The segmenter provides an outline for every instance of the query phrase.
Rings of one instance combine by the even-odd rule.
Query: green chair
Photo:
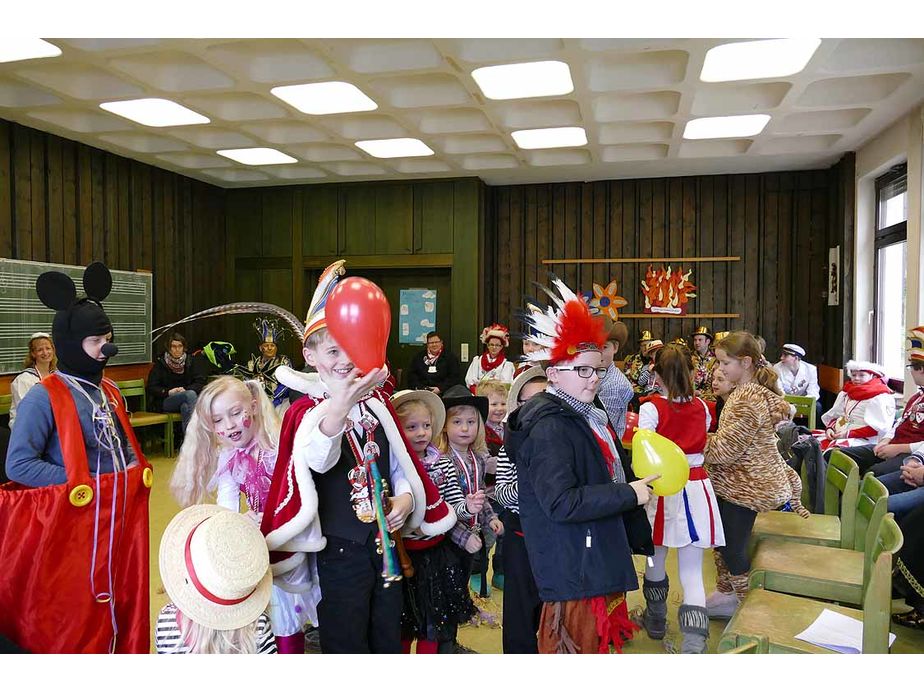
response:
[[[12,401],[12,397],[9,393],[5,395],[0,395],[0,416],[8,414],[10,410]]]
[[[825,479],[825,514],[816,514],[806,519],[793,512],[770,511],[758,514],[752,530],[751,545],[752,556],[760,541],[771,538],[807,544],[845,548],[853,548],[856,509],[859,487],[859,468],[856,462],[840,451],[834,451],[827,467]]]
[[[771,591],[851,604],[860,604],[877,551],[882,549],[875,544],[887,510],[888,490],[870,472],[864,477],[857,500],[856,533],[851,549],[805,544],[773,538],[760,541],[752,561],[749,585]]]
[[[814,430],[816,427],[816,415],[817,411],[816,407],[817,397],[790,395],[785,395],[784,399],[791,404],[795,406],[797,416],[803,416],[807,418],[808,424],[808,428]]]
[[[737,645],[723,652],[723,654],[765,654],[769,653],[769,638],[765,635],[757,636],[740,634],[736,634],[735,639]]]
[[[863,621],[862,653],[887,654],[888,650],[891,606],[891,588],[892,558],[902,545],[902,535],[892,515],[888,514],[879,524],[877,532],[869,543],[871,547],[869,570],[864,572],[862,592],[862,609],[857,609],[754,587],[750,591],[728,624],[720,639],[717,652],[727,652],[742,646],[739,639],[750,633],[761,633],[768,638],[770,653],[802,653],[829,654],[833,651],[799,640],[795,636],[805,630],[826,609]]]
[[[181,420],[178,414],[170,413],[146,412],[146,390],[144,380],[139,379],[119,382],[116,383],[126,401],[130,398],[140,398],[140,409],[136,411],[129,410],[129,417],[133,428],[140,428],[155,425],[164,425],[164,452],[167,457],[174,457],[174,423]]]

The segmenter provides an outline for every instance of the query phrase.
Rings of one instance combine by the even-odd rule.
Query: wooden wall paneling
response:
[[[13,257],[13,206],[12,202],[13,180],[12,174],[13,168],[11,157],[11,126],[5,121],[0,120],[0,257]]]
[[[86,265],[92,262],[93,252],[92,201],[92,182],[90,154],[90,148],[81,145],[77,145],[76,175],[78,215],[77,231],[78,249],[78,264]]]
[[[637,182],[637,216],[635,222],[636,234],[638,241],[636,251],[639,257],[653,257],[654,250],[653,229],[653,218],[655,214],[653,203],[653,185],[651,179],[645,179]],[[655,338],[663,338],[664,323],[659,320],[656,325],[652,319],[639,320],[638,330],[646,329],[650,330]],[[641,292],[641,283],[647,273],[647,265],[642,264],[638,272],[638,281],[636,287],[639,314],[644,311],[644,298]],[[663,219],[663,206],[661,214]]]
[[[524,268],[520,302],[513,307],[514,311],[522,310],[524,306],[523,299],[527,296],[535,295],[534,282],[539,281],[540,265],[539,245],[541,232],[538,223],[540,186],[532,185],[524,188],[524,243],[523,262]],[[509,328],[513,331],[521,331],[521,326],[511,313]]]
[[[495,316],[489,315],[485,317],[489,320],[496,320],[506,325],[510,328],[513,321],[514,312],[519,308],[524,292],[524,233],[534,233],[532,229],[524,229],[524,194],[527,186],[515,186],[512,192],[510,207],[510,250],[509,259],[501,271],[510,275],[510,300],[506,310]]]
[[[779,186],[777,218],[778,232],[776,271],[777,276],[778,300],[776,304],[776,331],[778,348],[791,341],[791,315],[792,307],[798,304],[792,292],[792,283],[790,279],[795,269],[793,250],[792,226],[793,222],[793,173],[783,173],[778,176]]]
[[[339,244],[339,187],[331,185],[319,185],[302,188],[303,199],[302,224],[303,222],[301,253],[306,256],[333,256],[338,254]]]
[[[503,263],[499,261],[496,267],[495,281],[499,299],[494,309],[486,308],[489,314],[509,314],[511,306],[512,284],[511,285],[513,271],[512,265],[511,240],[511,204],[512,188],[506,188],[497,196],[496,209],[496,236],[497,258],[503,258]],[[489,315],[488,320],[493,319]]]
[[[192,187],[194,183],[191,179],[180,178],[178,182],[180,190],[180,200],[182,204],[182,213],[178,215],[179,227],[179,236],[178,243],[181,247],[184,259],[200,258],[207,259],[208,253],[197,254],[194,249],[193,240],[194,235],[200,235],[203,231],[194,225],[193,216],[193,200]],[[182,268],[183,285],[181,293],[180,314],[184,316],[193,313],[196,309],[193,301],[195,280],[194,275],[195,259],[191,262],[187,260],[178,262],[178,269]]]
[[[839,236],[841,240],[840,294],[841,318],[835,324],[841,326],[841,339],[837,349],[843,363],[853,357],[854,313],[852,309],[854,298],[854,288],[853,281],[856,251],[855,242],[855,201],[856,156],[855,152],[847,152],[840,163],[837,213]]]
[[[841,367],[844,363],[836,363],[835,354],[830,349],[824,338],[825,318],[828,311],[827,304],[827,268],[829,243],[828,241],[827,174],[822,171],[811,173],[812,182],[811,199],[811,221],[810,232],[812,239],[812,261],[810,270],[811,282],[811,302],[815,308],[815,318],[810,326],[811,343],[820,351],[824,348],[826,357],[825,362],[835,367]]]
[[[781,296],[776,269],[779,259],[779,225],[778,221],[779,203],[779,174],[768,174],[765,179],[765,187],[763,195],[762,225],[764,230],[762,234],[762,245],[759,257],[761,264],[761,282],[758,311],[760,333],[767,343],[765,355],[772,363],[781,345],[776,316]]]
[[[697,179],[687,177],[682,179],[681,225],[680,234],[681,238],[680,249],[683,257],[698,256],[697,220],[698,186]],[[690,320],[678,320],[678,333],[686,338],[692,330]],[[684,269],[694,269],[694,278],[708,263],[696,263]],[[703,312],[704,304],[698,301],[691,305],[698,306],[697,312]],[[710,323],[709,328],[715,330]],[[697,290],[697,299],[700,294]]]
[[[745,175],[745,212],[743,232],[745,247],[745,253],[740,262],[734,263],[740,267],[744,278],[744,304],[745,328],[755,334],[760,334],[759,294],[761,275],[760,259],[761,239],[761,176],[754,174]]]
[[[13,199],[15,235],[14,253],[16,258],[32,260],[33,256],[33,250],[31,186],[31,152],[29,132],[22,128],[14,128],[12,157],[13,163],[13,180],[14,190]]]
[[[32,240],[32,260],[46,262],[48,258],[47,237],[46,204],[47,197],[46,182],[45,147],[46,135],[37,131],[30,131],[30,148],[31,152],[30,161]]]
[[[168,251],[166,257],[168,264],[165,275],[167,291],[164,318],[170,320],[182,317],[179,305],[179,294],[182,282],[182,268],[181,247],[178,242],[177,223],[177,178],[164,173],[163,241]]]
[[[746,215],[746,187],[744,178],[739,176],[730,177],[729,183],[728,212],[728,251],[730,255],[743,257],[745,253]],[[738,313],[741,317],[740,322],[740,329],[753,330],[753,326],[749,321],[749,317],[745,308],[745,268],[743,262],[730,263],[730,280],[727,289],[730,295],[729,308],[731,313]]]
[[[154,322],[159,325],[170,321],[166,317],[167,283],[169,279],[169,270],[167,258],[167,249],[163,238],[164,220],[163,205],[164,189],[162,172],[157,169],[151,169],[151,213],[152,233],[158,237],[153,239],[152,254],[152,263],[154,291]]]
[[[530,281],[537,283],[547,283],[548,277],[548,270],[540,264],[542,260],[550,258],[553,248],[551,211],[552,187],[549,183],[535,186],[536,194],[536,218],[537,240],[536,251],[537,261]],[[534,284],[530,283],[526,287],[526,295],[538,299],[537,294],[538,292]]]
[[[90,187],[92,215],[91,220],[93,230],[92,241],[91,261],[104,261],[106,244],[105,231],[105,215],[106,209],[105,205],[104,162],[104,155],[100,150],[90,149]]]
[[[697,180],[696,188],[695,231],[695,247],[706,256],[714,256],[713,226],[714,222],[713,205],[715,178],[711,176],[705,176]],[[716,312],[715,265],[724,263],[699,263],[694,274],[697,291],[696,305],[705,312]],[[724,321],[712,320],[709,326],[713,333],[724,330],[725,326]]]
[[[118,200],[118,240],[119,244],[118,261],[118,268],[126,270],[135,270],[132,260],[132,246],[136,241],[136,232],[132,222],[132,209],[133,203],[131,179],[131,168],[129,160],[116,157],[119,196]]]
[[[594,229],[592,189],[592,183],[580,183],[577,192],[578,198],[577,237],[576,241],[577,253],[574,257],[593,257],[594,237]],[[577,270],[575,284],[571,287],[578,293],[592,290],[592,284],[606,268],[601,266],[585,265],[576,266]]]
[[[593,240],[591,250],[594,257],[607,257],[610,233],[608,208],[609,204],[609,185],[603,181],[591,183],[592,189],[592,198]],[[595,267],[590,266],[591,275],[590,279],[597,282],[606,287],[613,278],[615,278],[617,265],[600,265]],[[585,280],[583,290],[592,291],[592,284],[591,280]]]
[[[291,241],[290,245],[292,282],[290,294],[290,303],[293,313],[298,316],[302,313],[307,311],[307,306],[303,305],[302,298],[304,287],[304,270],[302,262],[302,255],[304,222],[303,218],[304,210],[304,189],[297,188],[293,191],[292,204]],[[292,355],[293,361],[301,361],[301,353],[299,348],[298,353]]]
[[[608,230],[606,252],[607,256],[614,257],[624,257],[623,240],[622,195],[623,186],[617,182],[606,182],[608,205],[604,212],[607,216],[607,224]],[[617,282],[617,293],[628,300],[630,304],[620,310],[627,313],[633,307],[632,286],[627,274],[628,265],[618,264],[610,267],[608,272]],[[626,345],[621,345],[621,350],[625,353]],[[633,338],[630,331],[629,341],[631,342]]]
[[[63,177],[62,140],[56,137],[49,137],[47,143],[47,218],[48,240],[48,262],[59,263],[64,262],[64,202]]]
[[[728,241],[728,176],[712,176],[713,189],[712,200],[712,232],[713,254],[717,256],[730,256]],[[734,263],[713,263],[713,293],[712,302],[713,312],[720,313],[732,313],[729,296],[730,283]],[[723,325],[724,331],[738,330],[742,327],[740,319],[727,319]]]
[[[805,173],[796,173],[796,184],[794,204],[794,232],[796,237],[794,265],[800,268],[798,272],[793,272],[793,294],[795,305],[801,308],[796,314],[800,317],[793,323],[795,341],[811,353],[810,345],[815,346],[811,339],[809,322],[820,319],[820,312],[811,290],[811,275],[813,271],[811,264],[811,237],[807,231],[810,227],[811,209],[811,192],[805,185]]]
[[[141,258],[139,267],[144,269],[153,270],[154,266],[154,256],[153,225],[154,221],[153,198],[152,170],[149,166],[136,165],[139,184],[139,193],[137,199],[140,203],[141,213],[141,233],[142,237],[140,258]],[[154,282],[158,283],[158,276],[154,275]]]
[[[79,210],[77,175],[77,144],[68,140],[61,140],[62,171],[63,219],[62,224],[63,248],[63,263],[75,265],[79,263],[79,241],[78,237],[79,219]]]
[[[102,162],[103,168],[103,201],[104,217],[103,221],[104,237],[104,262],[111,268],[119,267],[119,246],[120,242],[118,224],[118,172],[115,158],[107,154],[103,154]]]
[[[564,250],[565,256],[570,258],[577,257],[579,246],[578,242],[580,205],[580,194],[579,183],[566,183],[565,188],[564,213]],[[566,265],[563,274],[565,283],[574,289],[578,290],[578,273],[579,267],[575,265]]]
[[[289,256],[292,251],[293,195],[292,187],[264,190],[262,196],[262,228],[263,238],[262,255],[267,256]]]

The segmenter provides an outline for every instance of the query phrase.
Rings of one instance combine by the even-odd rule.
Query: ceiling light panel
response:
[[[0,63],[59,56],[62,52],[57,46],[38,38],[17,38],[7,37],[0,41]]]
[[[272,94],[302,112],[311,115],[323,115],[377,110],[378,105],[357,87],[347,82],[333,81],[298,85],[282,86],[271,89]]]
[[[411,138],[397,138],[391,139],[357,141],[356,146],[362,149],[372,156],[379,158],[416,157],[423,156],[432,156],[435,152],[419,139]]]
[[[559,61],[539,61],[534,62],[484,67],[473,70],[471,74],[486,98],[494,100],[499,100],[561,95],[571,93],[574,89],[569,67],[566,63]]]
[[[700,78],[703,82],[718,82],[791,76],[803,70],[822,41],[816,38],[796,38],[738,42],[720,45],[709,50],[706,55]]]
[[[133,121],[152,127],[164,127],[210,123],[208,118],[177,103],[170,100],[157,98],[147,98],[125,101],[100,103],[100,108]]]
[[[256,166],[261,165],[271,165],[297,163],[298,160],[278,150],[270,148],[258,148],[229,149],[219,150],[215,153],[246,165]]]
[[[521,149],[539,149],[582,146],[588,144],[584,127],[561,127],[514,131],[510,135]]]
[[[693,119],[688,122],[682,137],[687,140],[749,137],[759,134],[770,120],[770,116],[765,114],[756,114],[752,115],[728,116]]]

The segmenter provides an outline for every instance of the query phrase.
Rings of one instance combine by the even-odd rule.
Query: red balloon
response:
[[[638,413],[629,411],[626,412],[626,427],[622,439],[623,445],[631,445],[635,432],[635,430],[638,425]]]
[[[387,344],[391,325],[391,313],[388,301],[382,289],[367,279],[359,277],[349,277],[339,282],[328,298],[325,309],[327,327],[332,336],[344,350],[356,367],[366,374],[385,365]]]

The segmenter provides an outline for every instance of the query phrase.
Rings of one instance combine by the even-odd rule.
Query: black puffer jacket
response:
[[[158,412],[162,411],[163,403],[170,389],[181,387],[200,393],[206,383],[207,375],[202,366],[202,360],[194,357],[187,356],[184,372],[180,374],[174,373],[166,364],[163,354],[155,360],[146,384],[147,395],[147,405],[150,411]]]
[[[505,439],[506,449],[517,466],[520,515],[530,563],[543,602],[573,600],[638,589],[638,580],[632,560],[632,552],[652,555],[651,529],[643,509],[638,506],[635,493],[629,485],[612,482],[602,453],[586,420],[560,399],[542,392],[509,416]],[[635,479],[627,472],[630,481]]]

